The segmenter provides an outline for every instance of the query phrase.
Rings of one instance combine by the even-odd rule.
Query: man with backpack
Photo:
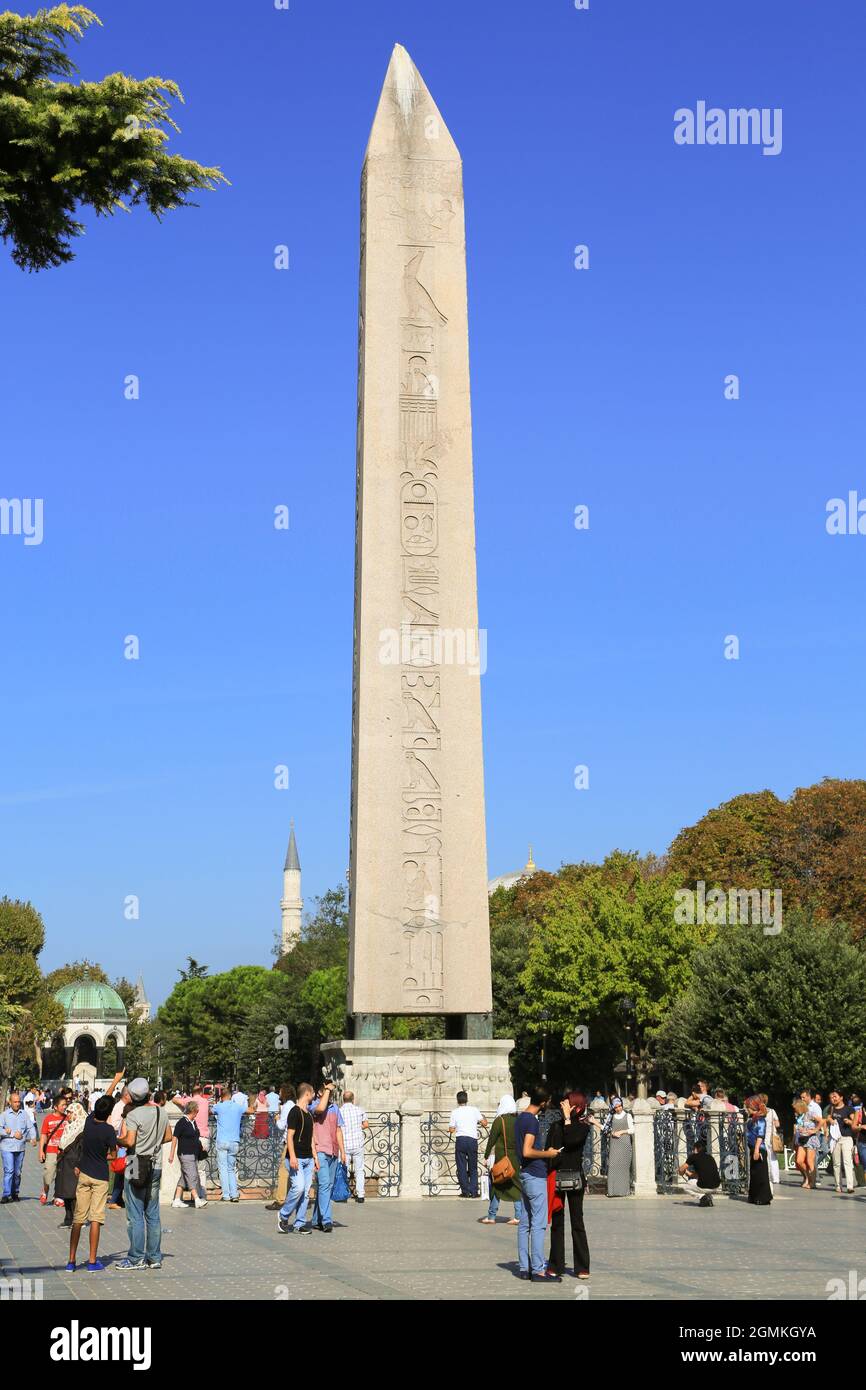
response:
[[[128,1257],[116,1266],[119,1270],[160,1269],[162,1265],[160,1208],[159,1201],[163,1146],[172,1140],[172,1130],[164,1107],[152,1103],[148,1081],[139,1077],[128,1083],[128,1090],[133,1106],[122,1123],[119,1141],[128,1151],[124,1189],[129,1241]]]

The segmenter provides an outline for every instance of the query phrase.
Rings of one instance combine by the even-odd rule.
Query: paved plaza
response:
[[[126,1220],[123,1212],[109,1212],[99,1254],[110,1265],[104,1274],[65,1273],[68,1233],[62,1226],[62,1210],[38,1205],[38,1165],[28,1151],[21,1202],[0,1207],[0,1268],[4,1277],[41,1278],[43,1299],[60,1301],[127,1300],[214,1300],[380,1299],[391,1300],[514,1299],[791,1299],[826,1300],[829,1279],[866,1276],[866,1189],[839,1199],[828,1187],[809,1194],[788,1183],[770,1209],[750,1207],[743,1199],[718,1198],[713,1209],[701,1210],[683,1196],[651,1200],[586,1198],[586,1218],[592,1256],[592,1279],[584,1285],[568,1275],[560,1285],[528,1284],[516,1278],[516,1228],[502,1221],[494,1227],[479,1225],[487,1203],[447,1198],[406,1201],[379,1198],[335,1208],[338,1222],[332,1234],[278,1235],[275,1216],[254,1199],[235,1205],[213,1202],[199,1212],[163,1208],[163,1269],[126,1275],[111,1267],[126,1254]]]

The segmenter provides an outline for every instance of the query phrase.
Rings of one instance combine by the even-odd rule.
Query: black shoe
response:
[[[306,1223],[300,1227],[292,1227],[295,1234],[312,1234],[312,1228],[309,1223]]]
[[[73,1223],[73,1220],[72,1216],[66,1216],[63,1221],[62,1224],[63,1227],[71,1227]]]
[[[0,1200],[0,1204],[7,1204],[11,1200],[8,1196],[3,1196]]]
[[[288,1234],[291,1228],[288,1219],[280,1217],[278,1220],[278,1231],[282,1234]]]
[[[708,1195],[703,1195],[699,1202],[699,1206],[704,1207],[713,1207],[714,1203],[712,1197]]]
[[[546,1282],[553,1282],[562,1283],[562,1275],[548,1270],[543,1276],[539,1276]]]
[[[518,1276],[522,1280],[531,1282],[532,1278],[531,1271],[526,1271],[520,1270]]]
[[[11,1199],[13,1202],[17,1202],[21,1199],[20,1198],[19,1194],[15,1193],[16,1194],[12,1194]]]
[[[239,1201],[239,1197],[234,1197],[236,1198],[232,1198],[229,1200],[233,1203],[238,1203]]]
[[[265,1210],[271,1211],[280,1210],[282,1205],[276,1201],[266,1204]]]
[[[361,1204],[365,1203],[365,1198],[363,1197],[356,1197],[355,1199],[356,1203]]]
[[[333,1227],[332,1223],[327,1223],[320,1227],[323,1233],[332,1233]]]

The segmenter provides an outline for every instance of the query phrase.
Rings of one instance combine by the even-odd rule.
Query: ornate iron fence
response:
[[[429,1196],[454,1195],[460,1192],[455,1157],[455,1138],[449,1131],[450,1111],[430,1111],[423,1115],[421,1121],[421,1179],[423,1188]],[[483,1157],[486,1141],[487,1131],[482,1130],[479,1137],[477,1170],[479,1190],[483,1195],[487,1190],[488,1170]]]
[[[369,1127],[366,1132],[364,1171],[366,1181],[376,1180],[380,1197],[399,1197],[401,1162],[401,1131],[399,1114],[390,1111],[377,1114],[367,1114]]]
[[[237,1175],[239,1188],[261,1188],[269,1191],[275,1187],[285,1148],[285,1136],[276,1127],[274,1116],[243,1116],[237,1156]],[[368,1115],[369,1126],[365,1146],[365,1178],[377,1181],[379,1196],[398,1196],[400,1185],[400,1120],[396,1111]],[[220,1187],[215,1117],[211,1116],[209,1131],[210,1140],[207,1158],[207,1180],[209,1186]]]
[[[280,1158],[283,1150],[283,1139],[277,1130],[273,1115],[245,1115],[242,1120],[237,1156],[237,1179],[240,1188],[261,1188],[271,1190],[275,1186]],[[220,1187],[216,1133],[216,1119],[211,1115],[209,1130],[209,1144],[207,1158],[207,1180],[209,1186]]]
[[[658,1110],[654,1117],[655,1182],[660,1193],[670,1194],[679,1190],[679,1166],[684,1163],[696,1140],[704,1139],[708,1153],[716,1160],[721,1178],[721,1190],[729,1195],[743,1194],[748,1186],[748,1147],[746,1143],[743,1111],[718,1112]]]

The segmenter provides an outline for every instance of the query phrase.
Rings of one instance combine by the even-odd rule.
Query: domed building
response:
[[[498,888],[510,889],[523,879],[531,876],[538,870],[533,858],[532,845],[529,849],[529,855],[526,865],[520,870],[494,878],[488,882],[488,894],[492,895]]]
[[[127,1036],[128,1014],[121,997],[110,985],[95,980],[85,979],[64,986],[56,992],[55,999],[64,1008],[65,1020],[62,1032],[65,1061],[65,1078],[74,1078],[79,1067],[91,1074],[90,1080],[103,1075],[103,1054],[107,1042],[113,1038],[117,1049],[117,1064],[120,1069],[124,1063]]]

